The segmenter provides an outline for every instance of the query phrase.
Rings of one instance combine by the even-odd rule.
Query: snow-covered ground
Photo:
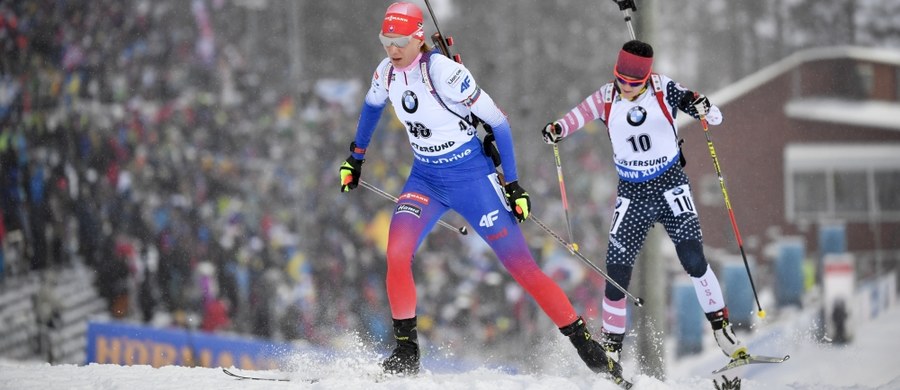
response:
[[[43,363],[0,361],[0,389],[80,389],[103,390],[216,389],[228,390],[284,389],[469,389],[618,389],[614,384],[598,379],[577,361],[569,361],[542,374],[516,375],[489,369],[478,369],[462,373],[436,373],[426,372],[414,378],[391,379],[379,382],[369,379],[362,373],[376,370],[370,356],[327,362],[310,362],[302,356],[296,356],[295,361],[296,372],[251,372],[247,374],[294,378],[295,382],[278,382],[239,380],[226,376],[218,369],[205,368],[98,365],[63,365],[53,366]],[[748,340],[752,348],[763,353],[789,353],[792,359],[780,365],[757,365],[738,368],[728,372],[730,376],[741,376],[743,390],[900,389],[900,363],[896,357],[900,347],[900,304],[858,327],[852,344],[842,347],[811,341],[802,315],[797,315],[795,320],[782,322],[764,330],[768,342],[755,345],[753,340]],[[714,356],[719,352],[711,350],[703,355],[669,365],[668,378],[664,381],[641,375],[633,377],[636,390],[714,390],[713,379],[721,379],[709,373],[710,369],[725,362]],[[319,382],[309,384],[296,379],[319,377]],[[569,347],[561,343],[552,349],[565,350]],[[576,358],[573,353],[563,353],[565,359]]]

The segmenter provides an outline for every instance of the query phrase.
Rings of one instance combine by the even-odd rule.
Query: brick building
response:
[[[764,263],[772,256],[765,249],[785,235],[804,236],[807,255],[814,256],[818,251],[818,230],[823,224],[837,222],[846,227],[846,248],[856,256],[862,278],[887,267],[896,268],[900,259],[900,49],[844,47],[814,49],[797,53],[708,96],[724,111],[725,121],[721,126],[712,127],[709,133],[718,157],[747,255]],[[704,230],[706,246],[739,253],[703,129],[698,122],[681,117],[680,132],[685,141],[683,146]]]

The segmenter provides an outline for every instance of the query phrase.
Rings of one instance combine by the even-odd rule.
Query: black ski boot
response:
[[[386,374],[397,375],[413,375],[418,373],[420,360],[419,351],[419,347],[417,342],[416,317],[412,317],[414,318],[401,320],[393,319],[393,323],[394,335],[397,345],[390,356],[381,363],[382,368]]]
[[[604,348],[597,341],[593,340],[591,335],[583,319],[580,317],[573,323],[560,329],[563,335],[567,336],[575,347],[580,357],[592,371],[609,375],[614,382],[619,383],[625,382],[622,376],[622,367],[618,362],[608,357]]]
[[[620,363],[624,339],[625,335],[623,334],[611,333],[601,328],[601,334],[599,342],[604,349],[608,357]]]

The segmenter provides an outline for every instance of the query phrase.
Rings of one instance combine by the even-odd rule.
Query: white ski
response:
[[[791,355],[786,355],[783,357],[752,355],[748,355],[744,357],[733,359],[726,365],[712,372],[712,374],[716,374],[738,367],[750,364],[773,363],[781,363],[789,359]]]
[[[222,371],[227,375],[236,378],[244,380],[276,381],[283,382],[289,382],[294,379],[288,378],[267,377],[257,376],[252,376],[240,374],[233,372],[226,368],[222,367]],[[315,383],[319,381],[318,379],[298,379],[298,381],[309,383]]]

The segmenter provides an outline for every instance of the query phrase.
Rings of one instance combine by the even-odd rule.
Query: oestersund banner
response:
[[[87,340],[86,363],[130,365],[149,365],[155,367],[170,365],[210,367],[237,367],[243,369],[277,369],[279,360],[297,350],[289,344],[267,342],[244,338],[230,337],[180,329],[160,329],[120,323],[98,323],[92,322],[88,324]]]

